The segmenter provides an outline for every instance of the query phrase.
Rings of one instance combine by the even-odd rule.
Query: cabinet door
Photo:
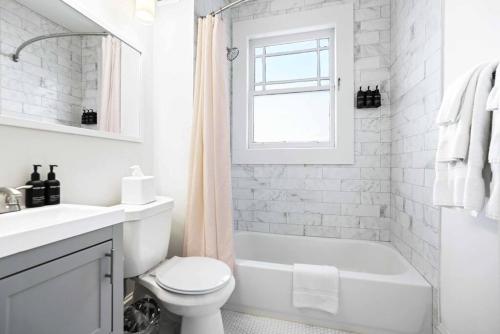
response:
[[[107,334],[111,332],[112,314],[112,288],[110,279],[106,276],[110,273],[112,262],[110,257],[106,255],[111,253],[112,243],[109,241],[52,261],[32,268],[0,280],[0,334]]]

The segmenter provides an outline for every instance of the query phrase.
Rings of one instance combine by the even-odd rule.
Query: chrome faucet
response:
[[[23,186],[16,188],[0,187],[0,214],[19,211],[22,209],[20,201],[22,197],[20,190],[25,189],[29,189],[33,187],[29,185],[25,185],[27,186]],[[4,198],[3,202],[1,199],[2,195]]]

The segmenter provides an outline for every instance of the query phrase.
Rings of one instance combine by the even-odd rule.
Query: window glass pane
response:
[[[259,83],[263,81],[263,76],[262,78],[263,70],[263,65],[262,58],[255,58],[255,83]]]
[[[277,45],[271,46],[267,46],[266,49],[266,54],[268,55],[273,53],[297,51],[310,49],[314,49],[317,47],[316,40],[313,40],[309,41],[299,42]]]
[[[328,142],[330,137],[330,94],[327,90],[318,92],[309,92],[286,94],[267,95],[254,97],[254,142],[258,143],[275,142]]]
[[[295,82],[291,83],[275,84],[266,85],[266,89],[269,90],[284,89],[295,88],[308,87],[312,87],[317,86],[317,81],[306,81],[304,82]]]
[[[275,81],[294,80],[298,79],[313,78],[317,76],[317,52],[309,52],[305,53],[268,57],[266,59],[266,82]]]
[[[320,42],[320,46],[321,48],[326,47],[330,46],[329,45],[329,39],[321,39]]]
[[[329,60],[330,62],[329,51],[327,50],[322,50],[324,51],[320,51],[320,73],[321,77],[329,77],[330,73],[329,72]]]
[[[260,56],[263,55],[263,48],[255,48],[255,54],[256,56]]]
[[[330,84],[330,80],[321,80],[321,86],[329,86]]]

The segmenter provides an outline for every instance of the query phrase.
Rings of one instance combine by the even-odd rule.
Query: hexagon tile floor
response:
[[[302,324],[299,323],[254,316],[252,315],[224,310],[223,309],[222,314],[225,330],[225,334],[353,334],[347,332]]]

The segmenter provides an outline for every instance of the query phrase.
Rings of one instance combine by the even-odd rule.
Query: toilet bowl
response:
[[[199,334],[204,333],[223,334],[224,332],[220,310],[230,297],[235,287],[235,281],[232,275],[229,275],[226,282],[217,287],[212,287],[206,291],[194,291],[194,287],[186,291],[173,290],[173,287],[164,288],[166,287],[159,282],[158,272],[162,269],[161,267],[168,264],[169,260],[138,278],[138,283],[154,294],[163,307],[172,313],[182,317],[181,334]],[[179,273],[178,278],[189,277]],[[181,258],[180,261],[192,259],[190,258]],[[220,261],[213,260],[222,263]]]
[[[203,257],[175,257],[165,261],[169,242],[173,200],[166,197],[158,197],[155,202],[144,205],[119,205],[124,209],[126,219],[124,223],[124,278],[135,278],[137,283],[152,293],[165,309],[172,313],[182,317],[181,334],[224,334],[220,310],[230,297],[235,287],[235,281],[230,269],[225,263],[215,259]]]

